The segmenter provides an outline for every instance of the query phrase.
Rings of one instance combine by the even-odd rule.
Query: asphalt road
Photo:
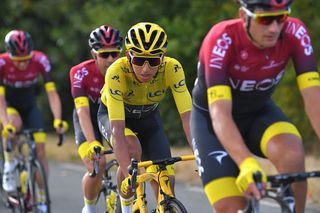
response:
[[[50,174],[49,183],[52,206],[52,213],[80,213],[83,205],[81,183],[82,176],[84,172],[84,169],[81,165],[52,162],[50,164]],[[211,208],[203,192],[202,188],[196,187],[191,187],[187,185],[177,183],[175,189],[177,198],[184,204],[190,213],[205,213],[212,212]],[[273,204],[263,202],[263,206],[262,213],[279,212],[275,209]],[[149,190],[147,191],[148,199],[148,205],[151,210],[155,205],[153,193]],[[309,206],[306,212],[309,213],[320,213],[320,207]],[[0,204],[0,213],[10,213],[11,211]]]

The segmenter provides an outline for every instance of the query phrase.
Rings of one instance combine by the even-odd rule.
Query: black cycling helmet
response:
[[[246,8],[252,11],[256,8],[261,8],[265,10],[275,10],[286,9],[290,7],[294,0],[237,0],[238,4],[239,2],[241,6]]]
[[[32,40],[31,37],[29,33],[21,30],[11,30],[5,37],[5,47],[7,52],[13,57],[21,57],[30,55],[33,48]]]
[[[102,48],[114,48],[121,49],[122,47],[123,38],[120,35],[120,31],[107,25],[102,25],[91,32],[89,38],[88,42],[90,47],[91,48],[97,51],[98,50]]]

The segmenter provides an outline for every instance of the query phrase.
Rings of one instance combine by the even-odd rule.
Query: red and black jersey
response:
[[[24,70],[20,70],[15,67],[8,53],[0,54],[0,85],[4,86],[6,90],[6,100],[10,105],[17,106],[21,104],[26,105],[30,104],[35,102],[35,88],[37,84],[40,74],[43,78],[44,83],[53,81],[50,73],[51,71],[51,65],[49,60],[47,56],[43,52],[37,51],[32,51],[32,57],[26,69]]]
[[[193,91],[194,105],[207,110],[208,106],[207,95],[207,89],[217,85],[226,85],[230,86],[232,91],[233,109],[235,113],[245,113],[254,111],[262,107],[270,97],[276,86],[284,75],[284,71],[289,59],[292,59],[297,75],[308,72],[317,70],[316,60],[313,53],[313,49],[309,35],[305,26],[299,19],[289,17],[284,24],[279,40],[274,47],[264,49],[260,49],[254,45],[249,39],[244,27],[244,22],[240,19],[227,20],[213,26],[203,41],[200,51],[197,82]]]
[[[100,101],[100,92],[104,84],[104,77],[100,72],[95,62],[96,61],[92,59],[83,62],[71,68],[70,72],[71,90],[71,91],[73,98],[75,98],[83,96],[88,97],[91,102],[94,103],[99,103]]]

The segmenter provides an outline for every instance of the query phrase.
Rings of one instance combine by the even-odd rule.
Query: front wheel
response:
[[[49,191],[47,179],[45,170],[41,163],[37,160],[35,160],[31,166],[30,164],[30,172],[29,174],[30,176],[28,180],[28,188],[30,195],[29,204],[33,211],[33,212],[38,213],[49,213],[51,212]]]
[[[168,203],[165,208],[165,213],[187,213],[187,211],[183,204],[178,200],[176,198],[172,198]]]

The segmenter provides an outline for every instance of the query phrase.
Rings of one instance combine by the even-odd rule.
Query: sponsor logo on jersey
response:
[[[87,76],[89,74],[89,70],[88,72],[87,68],[83,67],[83,68],[77,70],[74,75],[73,78],[74,78],[73,81],[73,87],[80,88],[81,88],[81,85],[82,81],[86,75]]]
[[[185,79],[183,79],[173,85],[174,92],[175,91],[179,93],[181,93],[185,91],[186,90],[185,83]]]
[[[4,59],[0,58],[0,67],[4,66],[6,63],[6,61]]]
[[[261,80],[245,80],[233,79],[229,78],[230,86],[231,84],[232,88],[240,91],[252,91],[256,90],[261,91],[265,91],[270,89],[277,85],[281,79],[284,73],[284,70],[283,70],[274,78],[268,78]]]
[[[307,32],[306,28],[302,25],[298,24],[300,23],[289,22],[287,28],[284,30],[288,33],[292,34],[299,40],[301,45],[304,49],[304,54],[307,56],[311,55],[313,52],[313,48],[311,44],[311,40],[310,37]]]
[[[212,156],[218,161],[221,166],[222,164],[223,157],[224,159],[227,155],[228,156],[227,152],[223,151],[212,151],[214,152],[210,152],[208,155],[208,156]]]
[[[264,70],[274,68],[279,66],[285,63],[284,61],[276,62],[274,61],[276,60],[271,60],[269,64],[265,66],[264,66],[260,69]]]
[[[156,104],[150,105],[137,106],[125,105],[125,110],[130,113],[135,114],[140,114],[149,112],[153,111],[157,108],[158,104],[157,102]]]
[[[166,91],[167,90],[158,90],[156,91],[152,91],[147,93],[147,99],[152,102],[160,102],[162,99]]]
[[[198,173],[200,177],[201,177],[204,172],[204,167],[202,165],[202,161],[199,153],[199,149],[197,147],[195,138],[192,138],[192,145],[194,152],[194,154],[196,162],[198,169]]]
[[[113,75],[111,79],[116,81],[119,82],[120,82],[120,78],[119,75],[114,75],[114,77]]]
[[[216,43],[211,52],[211,56],[209,64],[209,66],[213,68],[222,69],[223,61],[227,51],[232,43],[232,40],[227,33],[224,33],[216,42]]]
[[[36,84],[38,81],[38,79],[36,78],[31,80],[17,81],[11,81],[7,79],[3,79],[3,84],[6,85],[16,88],[27,88],[31,86]]]
[[[39,62],[43,65],[44,69],[46,72],[50,72],[51,68],[50,62],[49,61],[47,57],[45,56],[41,56],[39,60]]]
[[[122,100],[122,92],[121,91],[116,89],[114,91],[111,87],[109,90],[109,92],[110,94],[112,98],[113,98],[120,101]]]

